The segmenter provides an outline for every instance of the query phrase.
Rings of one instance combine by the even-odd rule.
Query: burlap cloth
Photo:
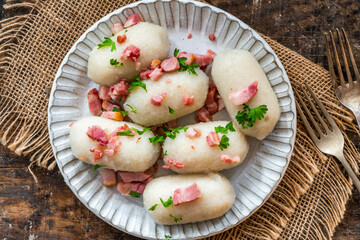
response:
[[[8,0],[5,10],[21,6],[28,13],[1,20],[0,41],[0,129],[1,143],[7,146],[17,154],[30,156],[30,162],[52,170],[56,165],[50,145],[47,130],[47,110],[49,93],[58,67],[69,49],[85,30],[102,17],[116,9],[135,0],[105,0],[101,1],[89,0],[71,0],[63,1],[53,0],[18,3],[12,0]],[[331,237],[335,228],[342,218],[345,210],[345,205],[351,194],[352,182],[343,174],[334,158],[325,156],[318,151],[305,132],[302,122],[298,119],[297,136],[293,155],[285,176],[270,199],[251,217],[235,228],[213,237],[212,239],[326,239]],[[263,36],[277,54],[284,66],[294,88],[307,81],[333,116],[345,135],[345,155],[354,169],[358,172],[359,154],[354,146],[349,140],[344,131],[352,131],[359,136],[359,131],[354,123],[352,114],[341,106],[332,91],[329,72],[267,37]]]

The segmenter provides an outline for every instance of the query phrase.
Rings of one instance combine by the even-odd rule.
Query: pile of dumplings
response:
[[[90,113],[97,116],[86,117],[73,123],[70,129],[71,148],[74,156],[84,162],[103,167],[106,171],[102,171],[104,182],[110,182],[108,186],[116,184],[119,191],[132,197],[138,197],[142,194],[144,207],[156,223],[169,225],[191,223],[220,217],[230,209],[235,199],[235,192],[229,180],[217,172],[240,165],[248,154],[249,146],[246,135],[262,140],[272,132],[280,116],[278,101],[265,74],[255,58],[248,51],[229,49],[213,56],[211,75],[213,83],[195,61],[184,66],[184,61],[177,67],[179,57],[170,53],[170,44],[166,30],[159,26],[139,20],[139,16],[130,16],[125,29],[119,24],[114,25],[113,35],[93,49],[88,60],[88,77],[101,86],[99,91],[93,90],[88,96]],[[174,128],[164,127],[167,123],[199,110],[205,105],[210,83],[214,84],[232,121],[210,121]],[[255,119],[253,124],[247,125],[239,120],[239,112],[244,112],[244,107],[251,109],[265,104],[267,109],[262,119]],[[163,168],[177,173],[155,178],[148,170],[153,168],[159,158],[163,160]],[[111,96],[117,89],[128,94],[121,95],[116,103]],[[163,130],[162,134],[151,131],[157,128]],[[167,59],[170,67],[161,65]],[[190,66],[196,73],[185,70]],[[117,181],[113,177],[117,170]],[[122,179],[119,183],[119,175]]]

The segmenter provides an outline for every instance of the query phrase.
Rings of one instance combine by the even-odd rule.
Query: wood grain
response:
[[[51,172],[40,169],[33,170],[41,182],[35,185],[27,168],[29,158],[16,156],[4,147],[0,145],[0,239],[109,239],[135,240],[136,238],[115,229],[100,220],[78,201],[64,182],[62,177],[57,169]],[[360,30],[360,1],[344,0],[319,0],[315,1],[295,0],[284,1],[240,0],[208,0],[208,2],[231,13],[258,31],[269,36],[311,60],[326,67],[325,49],[322,35],[324,31],[339,27],[346,27],[358,66],[360,66]],[[347,206],[347,210],[343,222],[337,227],[334,239],[360,239],[360,194],[355,191]],[[360,141],[356,136],[351,137],[359,149]],[[13,10],[21,13],[21,9]]]

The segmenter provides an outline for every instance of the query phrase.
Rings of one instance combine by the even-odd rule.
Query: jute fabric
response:
[[[0,40],[0,142],[19,155],[29,155],[29,165],[37,165],[53,171],[56,165],[49,141],[47,126],[47,111],[49,94],[56,71],[67,52],[84,31],[104,15],[136,0],[121,0],[117,1],[101,0],[55,0],[19,2],[8,0],[4,10],[23,7],[24,14],[10,17],[1,21]],[[352,182],[343,172],[335,159],[319,152],[308,136],[300,119],[298,119],[297,135],[293,155],[283,180],[269,199],[256,213],[235,228],[210,238],[211,239],[327,239],[331,237],[335,228],[341,220],[345,211],[345,205],[351,194]],[[354,169],[358,172],[360,156],[352,142],[348,138],[345,132],[351,132],[359,136],[359,130],[355,124],[353,115],[339,104],[332,90],[329,72],[316,64],[267,37],[263,36],[277,54],[284,66],[292,84],[293,88],[297,89],[306,81],[315,92],[335,119],[345,136],[345,155]]]

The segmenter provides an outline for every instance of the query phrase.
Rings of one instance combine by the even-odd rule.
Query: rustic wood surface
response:
[[[27,169],[28,157],[21,157],[17,156],[1,145],[0,147],[0,239],[7,239],[117,239],[132,240],[136,238],[117,230],[103,222],[83,206],[66,185],[58,169],[51,172],[40,169],[34,169],[35,173],[39,179],[39,185],[34,184],[33,180]],[[319,0],[315,1],[297,0],[270,1],[256,0],[208,0],[208,2],[233,14],[258,31],[269,36],[311,60],[326,67],[324,44],[322,33],[336,27],[344,27],[347,31],[352,44],[358,66],[360,66],[360,2],[351,0]],[[360,239],[360,194],[355,191],[347,206],[347,210],[343,222],[337,227],[334,239]],[[354,136],[352,138],[358,148],[360,143],[358,137]]]

